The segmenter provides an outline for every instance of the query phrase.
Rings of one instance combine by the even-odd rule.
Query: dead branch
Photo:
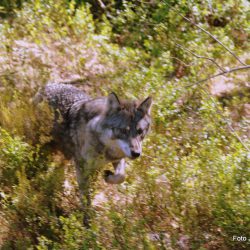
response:
[[[194,83],[188,85],[185,87],[190,87],[194,85],[198,85],[203,82],[207,81],[216,77],[227,74],[237,71],[241,70],[250,69],[250,65],[246,65],[246,66],[237,67],[229,69],[227,71],[216,74],[208,77],[204,79],[198,81]]]

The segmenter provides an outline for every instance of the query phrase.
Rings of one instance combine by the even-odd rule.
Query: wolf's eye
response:
[[[143,131],[140,127],[137,131],[137,134],[141,135],[143,132]]]
[[[113,128],[113,131],[117,138],[126,138],[124,137],[128,136],[129,132],[129,130],[125,128]]]

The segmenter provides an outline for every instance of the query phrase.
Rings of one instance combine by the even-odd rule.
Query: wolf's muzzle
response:
[[[141,153],[139,152],[131,151],[131,155],[133,159],[138,158],[139,157]]]

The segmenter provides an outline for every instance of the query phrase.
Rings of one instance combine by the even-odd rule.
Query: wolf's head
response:
[[[102,126],[105,131],[103,135],[102,140],[106,148],[110,150],[111,156],[119,158],[128,157],[134,159],[140,156],[142,152],[142,141],[148,132],[151,122],[150,111],[152,104],[152,99],[150,96],[140,103],[133,101],[120,101],[115,93],[111,93],[107,98],[106,111]]]

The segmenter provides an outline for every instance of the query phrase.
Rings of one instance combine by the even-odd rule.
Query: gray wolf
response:
[[[52,132],[53,138],[57,146],[67,158],[73,159],[75,163],[77,180],[79,187],[81,201],[85,214],[90,204],[90,195],[91,183],[95,178],[98,171],[100,171],[105,164],[111,162],[114,168],[114,173],[108,170],[104,171],[104,178],[107,183],[114,184],[119,184],[125,181],[125,158],[134,159],[138,158],[142,152],[142,142],[149,130],[151,122],[150,112],[152,104],[152,97],[147,97],[143,102],[135,101],[121,100],[115,93],[111,93],[106,97],[92,98],[73,85],[60,83],[49,83],[41,90],[37,94],[35,98],[36,102],[46,100],[54,111],[54,122]],[[88,224],[88,219],[85,215],[85,224]]]

